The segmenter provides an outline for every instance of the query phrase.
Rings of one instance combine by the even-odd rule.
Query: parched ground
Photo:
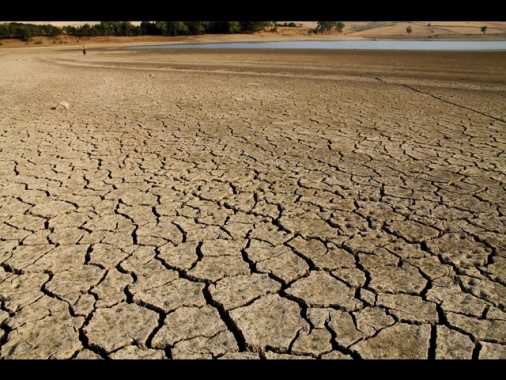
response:
[[[0,359],[506,359],[506,205],[505,201],[506,53],[313,51],[126,51],[118,48],[90,50],[84,57],[79,49],[5,49],[0,65]]]

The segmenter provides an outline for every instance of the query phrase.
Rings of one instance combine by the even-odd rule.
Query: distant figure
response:
[[[83,55],[86,55],[86,48],[83,44],[82,53],[83,51]]]

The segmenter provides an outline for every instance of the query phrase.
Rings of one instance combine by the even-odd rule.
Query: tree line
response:
[[[27,23],[9,22],[0,24],[0,39],[17,39],[28,41],[37,36],[56,37],[63,35],[77,37],[108,36],[141,36],[145,35],[176,36],[210,34],[252,33],[267,29],[275,30],[278,26],[283,25],[275,21],[153,21],[142,21],[138,26],[129,21],[102,21],[94,25],[86,24],[79,26],[67,26],[59,27],[49,24],[40,25]],[[318,21],[314,33],[335,29],[341,32],[345,24],[337,21]],[[287,25],[285,22],[284,26],[296,26],[293,22]]]

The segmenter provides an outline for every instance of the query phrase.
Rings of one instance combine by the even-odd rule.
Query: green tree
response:
[[[152,22],[146,21],[142,21],[140,25],[141,33],[141,35],[155,35],[157,34],[157,30],[155,26]]]
[[[240,21],[241,29],[242,32],[252,32],[252,33],[260,31],[268,27],[273,25],[273,23],[269,21]]]
[[[189,29],[187,23],[183,21],[166,21],[165,24],[165,29],[164,33],[161,34],[165,35],[172,36],[184,35],[188,35],[189,33]]]
[[[337,21],[318,21],[317,23],[316,32],[321,32],[330,31],[334,29],[339,31],[340,33],[344,29],[345,25],[343,22]]]
[[[91,26],[87,23],[86,23],[80,27],[77,28],[78,32],[79,33],[77,33],[79,37],[87,37],[91,35]]]
[[[38,35],[41,35],[51,37],[56,37],[62,34],[62,30],[59,28],[53,25],[47,24],[40,26]]]
[[[4,39],[7,38],[12,39],[14,34],[14,29],[12,25],[12,23],[2,23],[4,24],[0,24],[0,39]]]
[[[129,21],[122,21],[120,24],[120,35],[123,36],[132,36],[139,35],[140,31],[140,27],[138,27],[134,25]]]
[[[178,23],[177,21],[155,21],[154,26],[156,31],[156,35],[161,35],[165,36],[170,35],[169,29],[171,24]],[[171,34],[174,35],[176,34]]]
[[[105,36],[110,36],[114,35],[114,28],[110,21],[102,21],[98,24],[94,25],[94,28],[98,31],[100,35]]]
[[[482,26],[481,28],[481,32],[484,33],[486,32],[487,28],[487,26]]]
[[[412,27],[410,26],[409,25],[406,29],[407,33],[411,33],[412,31]]]
[[[227,34],[231,34],[240,32],[241,28],[240,22],[236,21],[209,21],[207,28],[207,33]]]
[[[227,26],[227,30],[226,33],[230,33],[231,34],[240,32],[241,28],[240,22],[238,21],[228,21],[226,22]]]
[[[336,21],[317,21],[317,24],[316,31],[320,32],[320,31],[324,32],[325,31],[329,31],[333,29],[335,25]]]
[[[192,35],[201,35],[206,33],[207,29],[207,24],[209,24],[205,21],[187,21],[186,23],[188,27],[189,34]]]
[[[33,38],[34,34],[34,29],[31,25],[27,24],[18,24],[16,28],[16,34],[15,36],[23,41],[29,41]]]
[[[76,27],[75,26],[67,25],[69,26],[65,26],[61,29],[63,29],[63,33],[70,36],[76,36],[78,33],[78,31]]]

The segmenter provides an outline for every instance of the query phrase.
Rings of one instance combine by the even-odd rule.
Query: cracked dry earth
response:
[[[92,50],[84,57],[79,50],[21,49],[3,54],[0,64],[0,358],[7,359],[506,359],[506,132],[506,52],[214,51],[135,52],[118,49]],[[62,100],[71,105],[68,109],[54,109]]]

